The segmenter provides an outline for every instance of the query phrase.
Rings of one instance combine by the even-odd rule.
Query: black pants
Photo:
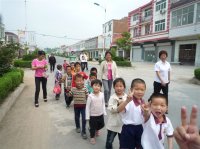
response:
[[[154,93],[160,93],[161,89],[163,93],[166,97],[167,99],[167,106],[168,104],[168,84],[167,82],[166,86],[162,86],[162,84],[158,82],[154,81],[154,85],[153,83],[154,87]]]
[[[42,83],[43,95],[43,99],[46,99],[47,97],[47,86],[46,88],[47,84],[47,78],[41,77],[35,77],[35,88],[36,86],[35,95],[35,103],[38,103],[39,94],[40,90],[40,81]]]
[[[95,137],[95,134],[96,130],[99,130],[103,128],[105,124],[104,123],[104,119],[103,115],[99,116],[90,116],[89,124],[90,126],[90,137],[93,138]]]
[[[115,137],[118,133],[118,138],[120,141],[120,133],[115,132],[110,130],[107,130],[107,134],[106,145],[106,149],[113,149],[113,146],[112,145]]]
[[[73,97],[72,96],[68,96],[65,88],[64,91],[64,95],[66,104],[68,107],[71,103],[73,99]]]
[[[54,71],[55,67],[55,63],[50,63],[50,70],[51,72]]]
[[[81,70],[84,71],[86,67],[87,71],[88,69],[87,62],[81,62]]]

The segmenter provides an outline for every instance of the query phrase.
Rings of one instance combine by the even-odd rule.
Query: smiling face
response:
[[[114,87],[115,91],[115,93],[119,96],[123,95],[125,88],[123,83],[121,82],[117,82]]]
[[[101,90],[101,85],[99,84],[95,84],[97,83],[93,84],[92,89],[93,87],[93,92],[95,93],[99,93]]]
[[[84,83],[84,81],[82,77],[76,77],[75,80],[76,87],[79,88],[83,87]]]
[[[80,72],[81,68],[81,67],[78,63],[75,68],[76,72]]]
[[[156,97],[152,98],[152,100],[150,106],[152,112],[154,116],[158,118],[162,118],[163,116],[166,112],[168,107],[167,106],[166,99],[161,97]]]
[[[107,53],[105,57],[105,58],[107,61],[111,61],[112,59],[112,57],[110,53]]]
[[[140,99],[144,96],[146,89],[146,88],[145,84],[141,83],[135,83],[132,89],[131,90],[133,93],[134,91],[134,96],[136,99]]]

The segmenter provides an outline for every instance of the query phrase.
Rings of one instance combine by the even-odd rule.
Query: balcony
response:
[[[141,21],[142,23],[146,22],[150,22],[152,17],[152,15],[146,17],[144,16],[143,16]]]
[[[175,0],[171,2],[171,9],[184,5],[188,3],[190,3],[194,1],[197,1],[195,0]]]

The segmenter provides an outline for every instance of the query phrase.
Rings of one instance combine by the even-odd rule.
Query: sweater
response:
[[[108,65],[107,61],[102,61],[101,64],[100,69],[101,79],[108,80]],[[115,62],[116,61],[112,61],[112,78],[113,80],[117,78],[118,77],[118,73],[117,66]]]

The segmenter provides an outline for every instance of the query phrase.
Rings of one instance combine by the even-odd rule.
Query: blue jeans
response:
[[[116,135],[118,134],[118,138],[120,141],[120,133],[114,132],[110,130],[107,130],[107,134],[106,145],[106,149],[113,149],[113,148],[112,144]]]
[[[75,116],[75,120],[76,128],[80,128],[80,114],[82,117],[82,133],[85,134],[86,132],[86,119],[85,112],[85,108],[74,108]]]
[[[103,79],[102,81],[104,89],[104,97],[105,103],[108,103],[111,93],[111,91],[113,80],[105,80]]]

